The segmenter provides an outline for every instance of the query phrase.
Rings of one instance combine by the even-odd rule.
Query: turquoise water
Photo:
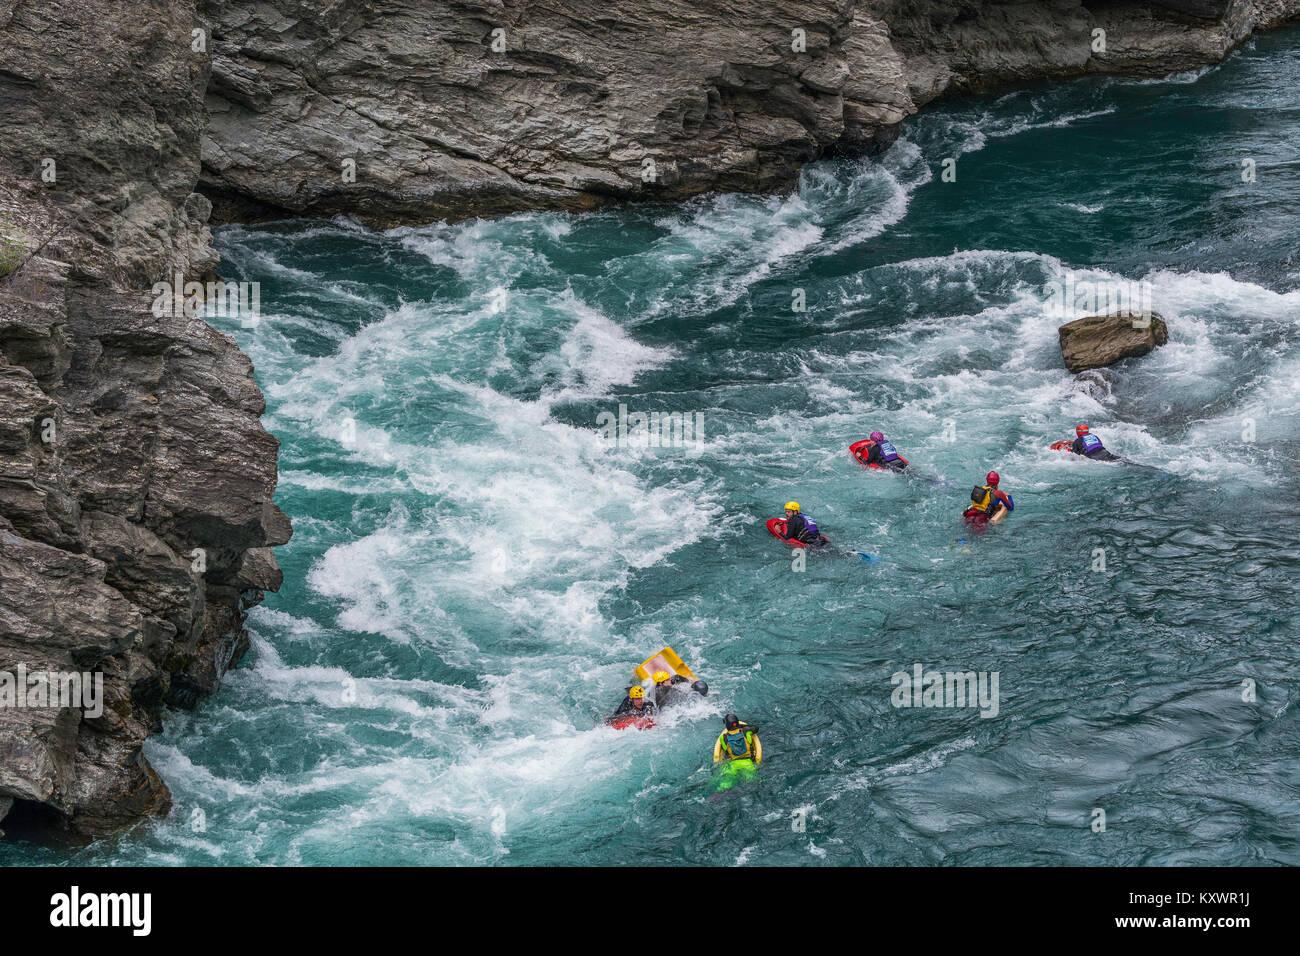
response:
[[[375,233],[343,220],[222,228],[223,276],[262,282],[263,322],[254,330],[213,318],[252,355],[282,449],[279,503],[295,520],[295,539],[279,552],[286,586],[252,614],[253,654],[195,714],[175,713],[146,750],[177,799],[172,816],[81,851],[0,847],[0,860],[212,864],[1174,864],[1300,863],[1300,728],[1295,711],[1300,563],[1300,30],[1264,35],[1220,66],[1158,81],[1089,80],[943,104],[908,122],[902,139],[880,159],[816,163],[789,197],[726,196],[583,215],[537,214]],[[1147,280],[1172,340],[1143,360],[1077,379],[1063,371],[1043,287],[1068,275],[1077,283]],[[666,644],[673,646],[713,689],[640,734],[602,727],[636,664]],[[892,707],[892,673],[928,670],[997,672],[999,711]],[[602,440],[596,417],[628,410],[701,415],[703,447],[635,449]],[[727,709],[760,726],[766,760],[756,778],[713,800],[709,754]],[[882,562],[810,557],[803,572],[763,527],[796,497],[837,544],[881,554]],[[975,538],[958,521],[971,485],[992,466],[1018,505],[1008,521]],[[864,472],[844,449],[879,426],[913,462],[913,480]],[[1046,449],[1082,420],[1143,469],[1084,462]],[[941,181],[943,158],[957,158],[957,182]],[[1256,182],[1242,182],[1241,159],[1255,160]]]

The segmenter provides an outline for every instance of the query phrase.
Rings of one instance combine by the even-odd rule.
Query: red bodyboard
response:
[[[790,540],[785,535],[787,523],[784,519],[778,518],[768,519],[766,523],[767,530],[775,537],[781,540],[788,545],[795,548],[805,548],[806,544],[803,542]]]
[[[656,725],[652,717],[630,714],[626,714],[619,717],[608,720],[607,724],[614,729],[620,730],[630,728],[641,730],[648,729]]]
[[[767,529],[772,535],[793,548],[808,548],[807,543],[789,539],[785,534],[787,523],[784,518],[772,518],[766,522]],[[825,535],[821,535],[820,542],[816,543],[816,547],[823,548],[830,545],[830,541]]]
[[[864,448],[870,441],[870,439],[864,439],[850,445],[848,450],[853,457],[861,464],[865,467],[875,470],[889,470],[880,465],[874,464],[869,464],[866,460]],[[905,465],[910,463],[900,454],[899,459]]]

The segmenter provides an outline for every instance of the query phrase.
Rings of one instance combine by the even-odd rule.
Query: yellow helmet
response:
[[[653,679],[656,684],[660,684],[670,680],[670,676],[667,672],[660,670],[662,671],[656,671],[653,675]]]
[[[798,502],[794,501],[789,501],[784,506],[785,510],[791,510],[795,512],[800,512],[800,506]]]
[[[643,687],[639,685],[630,688],[628,692],[629,699],[638,699],[643,698],[645,692]]]

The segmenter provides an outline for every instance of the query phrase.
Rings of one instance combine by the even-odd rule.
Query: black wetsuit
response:
[[[625,697],[616,710],[609,719],[612,720],[630,714],[635,714],[641,716],[652,717],[656,714],[658,709],[654,701],[646,700],[642,708],[637,708],[630,697]]]
[[[1125,459],[1111,453],[1103,447],[1098,447],[1088,454],[1083,450],[1084,446],[1083,436],[1080,436],[1075,439],[1070,448],[1073,453],[1095,460],[1102,461],[1124,461]]]
[[[676,697],[675,685],[687,683],[687,678],[679,674],[671,677],[667,682],[657,685],[655,689],[655,704],[659,709],[663,708]]]
[[[786,529],[786,538],[792,540],[796,540],[808,545],[819,545],[825,540],[823,535],[815,534],[808,529],[807,522],[802,514],[797,514],[787,520]]]

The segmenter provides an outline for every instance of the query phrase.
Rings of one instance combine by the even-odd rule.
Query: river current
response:
[[[261,322],[210,318],[250,353],[267,400],[266,427],[282,441],[279,501],[296,530],[279,554],[286,584],[251,614],[252,654],[195,713],[175,712],[145,750],[176,798],[171,816],[82,849],[0,846],[0,861],[207,864],[1300,864],[1300,726],[1294,705],[1300,652],[1300,29],[1262,35],[1220,65],[1159,80],[1089,79],[937,104],[911,120],[882,157],[813,163],[788,196],[727,195],[579,215],[535,214],[372,232],[350,221],[293,221],[217,230],[224,278],[261,282]],[[1077,377],[1063,369],[1046,289],[1145,287],[1171,341],[1146,357]],[[603,727],[638,662],[669,645],[712,687],[643,733]],[[997,709],[897,706],[894,674],[935,671],[997,674]],[[727,710],[759,726],[766,759],[756,778],[712,799],[710,752]],[[800,570],[763,524],[795,498],[838,546],[869,551],[882,560],[811,556]],[[649,449],[600,431],[623,411],[683,415],[701,427],[691,442]],[[993,467],[1017,505],[1008,520],[975,537],[958,520],[971,488]],[[866,472],[845,449],[879,427],[912,462],[913,478]],[[1049,450],[1081,421],[1139,467],[1095,463]]]

